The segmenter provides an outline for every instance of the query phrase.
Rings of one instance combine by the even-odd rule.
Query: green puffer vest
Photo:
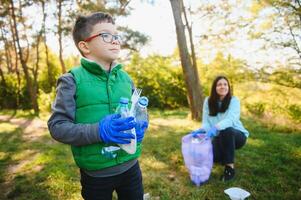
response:
[[[114,113],[119,103],[120,97],[126,97],[130,99],[132,90],[131,80],[127,73],[122,68],[120,64],[113,68],[110,74],[105,71],[96,63],[85,59],[81,59],[81,66],[73,68],[70,72],[74,76],[76,84],[76,94],[75,98],[76,104],[75,123],[86,124],[96,123],[103,119],[106,115]],[[117,165],[136,158],[141,154],[141,143],[137,143],[137,149],[135,154],[129,154],[122,150],[117,150],[117,157],[112,159],[104,157],[101,153],[102,147],[113,146],[111,145],[118,146],[115,144],[105,144],[101,142],[93,144],[78,147],[74,146],[71,147],[74,159],[79,168],[87,170],[98,170]]]

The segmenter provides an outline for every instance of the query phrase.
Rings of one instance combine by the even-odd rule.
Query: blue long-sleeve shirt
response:
[[[240,131],[247,137],[249,136],[249,132],[245,129],[241,121],[240,120],[240,102],[237,98],[233,96],[231,99],[228,109],[223,113],[219,112],[216,116],[210,116],[209,113],[208,96],[205,100],[203,106],[202,127],[204,129],[207,131],[213,126],[215,126],[219,131],[231,127]]]

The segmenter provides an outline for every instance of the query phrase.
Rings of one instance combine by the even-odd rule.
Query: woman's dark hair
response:
[[[225,76],[217,76],[213,82],[211,89],[211,93],[208,100],[209,111],[209,115],[211,116],[215,116],[220,112],[224,112],[228,109],[232,96],[230,84],[228,80]],[[220,101],[219,96],[216,91],[216,87],[219,80],[222,80],[220,79],[224,79],[227,81],[229,89],[227,94],[223,100],[221,106],[219,106],[218,102]]]
[[[76,46],[82,55],[83,55],[78,46],[78,44],[79,42],[84,40],[89,37],[93,29],[94,25],[95,25],[98,23],[110,23],[115,24],[113,17],[110,14],[101,12],[97,12],[87,16],[83,16],[81,15],[77,17],[72,33],[74,42]]]

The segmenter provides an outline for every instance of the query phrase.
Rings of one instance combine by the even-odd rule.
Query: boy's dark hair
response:
[[[224,112],[228,109],[232,96],[232,94],[230,84],[228,80],[225,76],[217,76],[213,82],[211,89],[211,93],[209,99],[208,98],[209,114],[211,116],[216,116],[218,112]],[[229,89],[227,94],[223,100],[222,99],[222,104],[220,107],[218,104],[219,100],[220,102],[219,96],[216,91],[217,82],[222,79],[224,79],[227,81]]]
[[[101,12],[97,12],[95,13],[91,13],[93,14],[87,16],[83,16],[81,15],[77,17],[72,33],[73,35],[73,39],[76,46],[82,55],[83,55],[81,51],[78,46],[78,44],[79,42],[84,40],[89,37],[93,28],[95,24],[100,23],[110,23],[115,24],[115,22],[113,18],[110,14]]]

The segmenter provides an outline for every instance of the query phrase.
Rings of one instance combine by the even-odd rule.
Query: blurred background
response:
[[[234,0],[224,1],[185,1],[181,10],[188,51],[184,52],[191,58],[192,67],[180,62],[179,51],[177,44],[177,34],[171,4],[167,1],[113,1],[1,1],[1,28],[0,42],[1,70],[0,105],[2,109],[33,109],[36,115],[41,111],[49,111],[53,99],[57,77],[79,63],[79,55],[72,40],[71,31],[77,15],[99,11],[110,12],[115,18],[124,42],[120,62],[125,63],[126,68],[134,80],[137,86],[144,89],[144,94],[150,97],[151,102],[150,106],[160,108],[176,108],[191,105],[187,91],[188,87],[199,87],[194,85],[186,86],[182,68],[197,67],[196,76],[200,81],[200,88],[205,96],[209,95],[210,84],[216,75],[221,74],[228,76],[233,85],[234,93],[244,100],[244,105],[247,111],[257,115],[272,114],[282,115],[297,120],[301,114],[300,97],[301,79],[300,70],[301,56],[300,43],[301,17],[299,1],[238,1]]]
[[[79,65],[79,54],[72,40],[71,30],[77,15],[99,11],[110,12],[114,17],[124,41],[120,61],[125,64],[127,70],[133,78],[137,87],[143,88],[144,95],[149,96],[152,107],[163,109],[186,107],[191,106],[192,118],[199,118],[199,114],[192,114],[198,109],[194,105],[202,105],[192,100],[193,94],[188,93],[186,88],[194,88],[201,91],[201,98],[208,96],[212,81],[216,75],[223,74],[228,76],[233,86],[234,93],[242,100],[245,111],[258,116],[274,116],[300,122],[301,110],[300,96],[301,81],[300,66],[301,62],[300,37],[301,24],[300,1],[285,1],[271,0],[253,1],[227,0],[201,1],[193,0],[179,1],[181,5],[181,21],[185,35],[179,39],[186,42],[186,52],[177,46],[177,34],[171,1],[140,0],[82,1],[66,1],[62,0],[50,1],[36,0],[38,1],[2,1],[0,9],[1,13],[0,20],[1,29],[0,40],[0,73],[1,77],[0,90],[0,109],[32,109],[36,115],[44,111],[49,112],[51,103],[54,97],[57,78],[74,66]],[[191,83],[185,79],[185,69],[193,71],[194,76],[187,79],[200,79]],[[190,64],[181,62],[181,51],[191,59]]]

